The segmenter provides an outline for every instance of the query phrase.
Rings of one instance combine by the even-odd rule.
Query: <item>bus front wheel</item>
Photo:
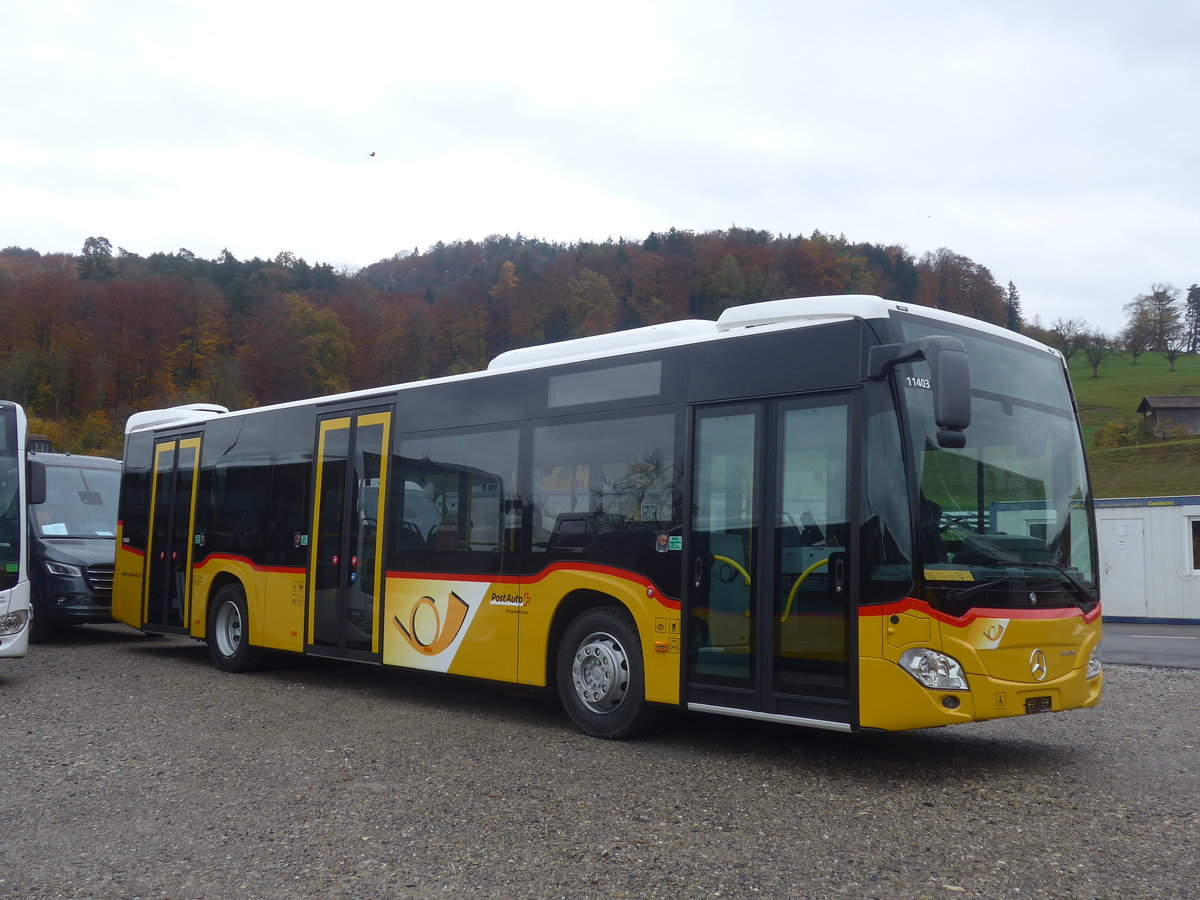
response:
[[[250,646],[248,640],[248,624],[249,620],[245,592],[239,584],[231,583],[223,586],[216,593],[210,607],[207,644],[212,658],[218,667],[227,672],[249,672],[262,665],[263,651]]]
[[[567,715],[580,730],[592,736],[610,739],[627,738],[642,732],[651,724],[654,709],[646,702],[643,662],[635,623],[626,611],[616,607],[604,607],[584,612],[568,626],[559,645],[556,667],[559,695]]]

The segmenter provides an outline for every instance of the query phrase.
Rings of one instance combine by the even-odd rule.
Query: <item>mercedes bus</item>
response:
[[[1093,510],[1077,412],[1063,359],[1057,351],[1011,331],[935,309],[853,295],[780,300],[730,308],[715,321],[686,320],[503,353],[480,372],[239,411],[201,405],[137,413],[128,420],[119,510],[113,616],[146,632],[186,635],[206,642],[215,665],[232,672],[254,669],[273,651],[427,670],[549,689],[581,731],[607,739],[633,735],[668,707],[845,731],[909,729],[1090,707],[1102,696],[1101,625]]]

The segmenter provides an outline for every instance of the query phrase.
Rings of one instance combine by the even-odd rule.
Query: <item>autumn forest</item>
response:
[[[7,339],[0,351],[0,396],[25,403],[35,430],[50,436],[60,450],[120,456],[122,423],[131,412],[200,399],[237,408],[476,370],[507,349],[689,317],[713,318],[729,306],[790,296],[865,292],[946,309],[1019,330],[1025,327],[1015,286],[1000,287],[988,269],[946,249],[916,259],[902,248],[860,244],[817,232],[804,238],[736,228],[703,234],[672,229],[637,241],[558,243],[522,237],[495,236],[404,252],[351,273],[282,252],[272,259],[239,260],[226,250],[210,261],[183,249],[140,257],[100,237],[89,237],[77,256],[12,247],[0,251],[0,324]]]

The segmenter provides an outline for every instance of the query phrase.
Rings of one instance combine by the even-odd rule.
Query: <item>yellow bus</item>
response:
[[[952,314],[866,295],[776,300],[729,309],[716,321],[688,320],[503,353],[485,371],[237,412],[201,405],[137,413],[128,421],[121,490],[113,615],[138,629],[205,640],[215,664],[228,671],[251,671],[272,650],[413,668],[550,689],[582,732],[611,739],[636,734],[666,706],[844,731],[908,729],[1093,706],[1102,694],[1100,609],[1092,502],[1074,399],[1060,354],[1018,334]]]

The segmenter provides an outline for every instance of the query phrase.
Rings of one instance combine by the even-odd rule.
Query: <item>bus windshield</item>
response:
[[[972,394],[971,421],[962,450],[939,447],[927,363],[921,362],[897,369],[905,405],[919,490],[918,532],[930,602],[947,613],[958,615],[970,608],[1048,608],[1074,606],[1089,610],[1097,603],[1093,537],[1087,507],[1091,502],[1079,429],[1061,359],[1043,350],[975,333],[961,332],[942,323],[903,317],[905,340],[948,333],[963,340],[970,362]]]

